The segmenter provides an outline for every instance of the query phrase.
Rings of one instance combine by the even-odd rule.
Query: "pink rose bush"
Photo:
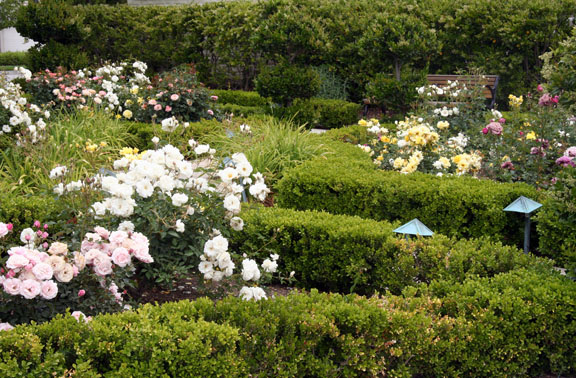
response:
[[[14,316],[17,323],[30,319],[43,320],[35,317],[35,310],[41,313],[40,309],[48,308],[56,312],[63,312],[66,307],[85,307],[92,311],[105,311],[107,307],[103,301],[108,300],[119,306],[123,303],[122,293],[116,282],[124,283],[126,278],[133,273],[135,262],[150,264],[154,260],[149,253],[149,241],[145,236],[137,232],[118,230],[111,232],[101,227],[96,227],[93,233],[86,233],[78,251],[70,250],[70,244],[59,242],[46,243],[46,231],[42,231],[40,236],[35,232],[36,239],[24,237],[25,245],[12,247],[7,250],[7,257],[4,262],[0,277],[3,301],[18,309],[28,309],[27,313]],[[0,222],[0,239],[10,231],[10,226]],[[89,303],[88,296],[98,304],[98,308]],[[0,319],[13,321],[13,319],[2,319],[7,315],[0,310]],[[56,302],[48,307],[45,301]],[[48,313],[47,318],[51,317],[54,313]],[[75,298],[71,293],[78,293]],[[35,226],[40,227],[39,221]],[[60,293],[64,296],[61,300]]]

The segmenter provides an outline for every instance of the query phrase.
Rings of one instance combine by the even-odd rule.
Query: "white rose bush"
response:
[[[174,278],[195,271],[200,272],[205,280],[217,282],[234,274],[236,266],[234,253],[228,249],[228,237],[232,230],[241,231],[244,223],[238,215],[241,209],[241,203],[250,197],[259,201],[265,200],[269,192],[262,175],[255,172],[244,154],[236,153],[220,163],[214,156],[215,150],[206,145],[200,145],[194,140],[189,141],[185,152],[169,144],[163,145],[156,139],[156,149],[139,153],[135,150],[124,151],[124,156],[113,163],[114,170],[86,181],[90,184],[80,183],[80,188],[64,183],[66,177],[57,175],[65,170],[62,166],[56,167],[54,177],[61,182],[53,188],[59,195],[72,195],[90,188],[100,200],[92,203],[89,210],[90,215],[95,221],[112,226],[119,225],[146,236],[149,240],[150,264],[139,265],[138,274],[141,279],[170,288]],[[248,266],[244,259],[241,276],[253,285],[260,277],[259,269],[254,261]],[[277,266],[275,262],[267,261],[264,269],[270,273],[275,273]],[[256,295],[249,298],[259,299],[265,297]]]
[[[65,312],[66,308],[91,314],[122,309],[124,304],[123,293],[129,283],[129,277],[133,275],[136,264],[148,264],[154,261],[149,252],[149,241],[144,235],[137,232],[118,230],[112,232],[98,225],[91,233],[87,233],[81,243],[65,243],[58,241],[49,241],[48,225],[36,221],[32,228],[23,229],[19,237],[23,245],[15,246],[2,246],[7,252],[2,259],[0,274],[0,318],[12,324],[17,324],[33,320],[37,321],[48,320],[58,313]],[[0,239],[4,238],[14,227],[10,224],[0,223]],[[74,245],[77,250],[70,249]]]

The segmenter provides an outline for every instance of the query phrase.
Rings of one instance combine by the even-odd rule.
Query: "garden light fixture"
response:
[[[520,197],[506,207],[503,211],[523,213],[525,216],[524,248],[524,253],[528,253],[529,249],[530,231],[530,213],[531,213],[542,206],[541,204],[521,195]]]

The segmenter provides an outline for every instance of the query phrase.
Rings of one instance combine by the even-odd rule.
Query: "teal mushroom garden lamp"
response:
[[[530,235],[530,226],[531,222],[530,217],[530,213],[531,213],[542,206],[541,204],[521,195],[520,197],[506,207],[503,211],[523,213],[525,216],[524,248],[524,253],[528,253],[529,249]]]
[[[393,230],[393,232],[406,235],[406,239],[408,240],[408,235],[431,236],[434,234],[429,228],[416,218],[409,222]]]

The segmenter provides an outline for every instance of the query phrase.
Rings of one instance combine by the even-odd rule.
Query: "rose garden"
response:
[[[26,53],[0,53],[0,65],[19,74],[13,81],[0,74],[0,376],[42,376],[407,377],[568,377],[576,375],[576,54],[575,3],[568,1],[513,0],[508,2],[424,0],[399,3],[386,0],[349,2],[280,0],[219,2],[200,5],[134,7],[123,4],[46,0],[20,7],[14,22],[20,33],[38,43]],[[430,74],[454,75],[440,84],[431,83]]]

